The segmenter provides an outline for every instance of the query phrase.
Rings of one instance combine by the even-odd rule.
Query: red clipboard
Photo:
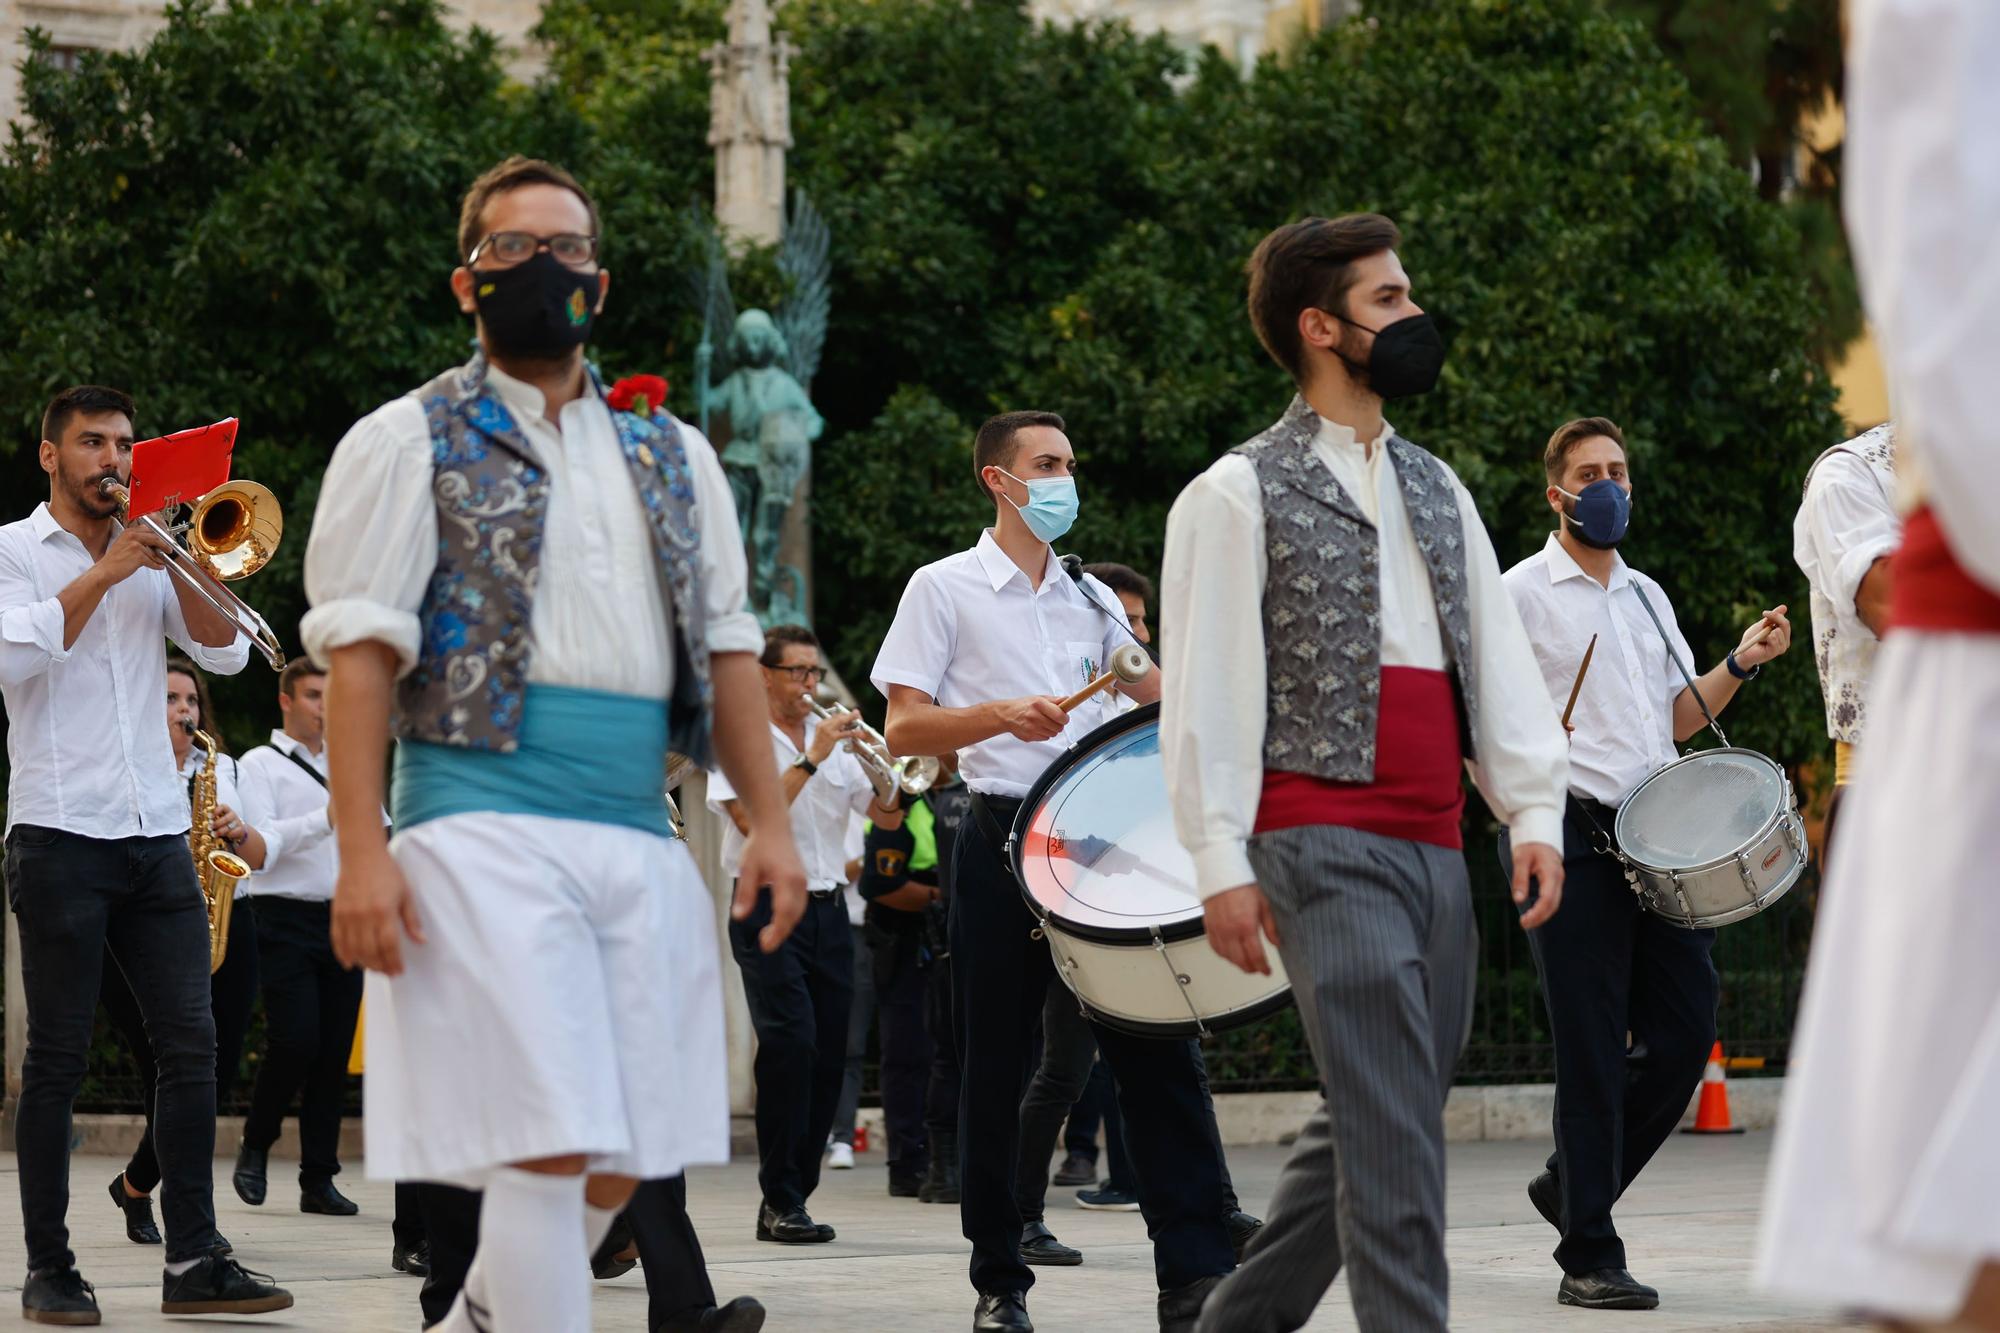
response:
[[[208,426],[193,428],[136,443],[133,447],[128,518],[135,518],[195,500],[229,480],[231,456],[239,422],[235,417]]]

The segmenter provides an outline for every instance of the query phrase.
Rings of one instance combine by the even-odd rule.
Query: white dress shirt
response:
[[[1794,559],[1809,581],[1809,602],[1815,652],[1830,737],[1852,745],[1860,741],[1865,713],[1865,698],[1879,639],[1859,618],[1855,602],[1862,579],[1878,559],[1893,554],[1900,540],[1901,524],[1894,506],[1895,481],[1892,424],[1884,423],[1824,455],[1812,468],[1794,525]]]
[[[101,839],[186,833],[190,827],[186,790],[177,782],[166,718],[166,640],[170,640],[201,667],[215,674],[234,674],[248,662],[249,642],[240,635],[226,648],[209,648],[194,641],[183,618],[172,574],[141,567],[106,593],[71,646],[64,648],[64,614],[58,594],[95,564],[82,542],[59,525],[44,502],[26,518],[0,528],[0,691],[8,716],[9,789],[6,828],[25,823]]]
[[[648,521],[622,452],[610,413],[594,388],[561,408],[559,430],[546,419],[544,394],[497,369],[488,369],[487,387],[508,409],[549,477],[549,493],[531,621],[530,682],[587,688],[642,697],[669,697],[673,686],[672,619],[665,599]],[[301,623],[307,652],[322,663],[333,649],[373,640],[389,644],[398,655],[400,675],[415,665],[420,647],[419,611],[435,565],[439,538],[431,437],[420,400],[412,394],[386,404],[357,423],[337,447],[323,482],[306,556],[305,581],[313,608]],[[764,636],[755,616],[744,609],[748,576],[731,493],[713,449],[699,430],[679,425],[695,495],[702,586],[707,600],[706,630],[710,652],[761,652]]]
[[[805,870],[809,890],[835,889],[845,887],[850,827],[856,815],[866,813],[876,794],[863,768],[842,743],[811,774],[789,808],[791,830]],[[724,819],[724,839],[721,851],[721,865],[732,878],[739,872],[747,839],[722,807],[738,795],[726,776],[718,769],[709,774],[707,805]],[[775,761],[781,776],[805,751],[793,745],[789,737],[775,723],[770,726]],[[806,749],[810,748],[819,724],[818,717],[808,717],[805,724]]]
[[[264,835],[267,859],[277,853],[281,843],[246,813],[241,798],[239,761],[234,757],[224,754],[217,757],[215,802],[234,811],[246,827]],[[192,748],[178,770],[184,806],[191,812],[193,791],[191,784],[205,766],[207,754],[197,746]],[[242,899],[249,893],[250,877],[238,883],[233,894],[234,899]],[[231,850],[226,843],[221,843],[222,850]],[[190,817],[187,821],[192,832]]]
[[[987,530],[974,547],[918,569],[910,579],[871,673],[872,683],[886,696],[892,684],[915,688],[949,709],[1032,695],[1068,697],[1100,675],[1114,650],[1132,641],[1124,611],[1110,588],[1085,574],[1095,606],[1050,553],[1037,589]],[[1066,748],[1116,714],[1110,692],[1101,692],[1072,711],[1062,732],[1050,741],[1026,742],[1004,733],[959,750],[961,777],[973,792],[1019,798]]]
[[[324,778],[328,772],[323,749],[318,755],[280,729],[272,731],[269,742],[243,755],[239,781],[248,811],[244,818],[266,836],[268,850],[265,864],[251,879],[248,890],[254,895],[330,902],[337,874],[337,840],[332,838],[328,816],[329,794],[327,788],[300,769],[288,755],[296,755]]]
[[[1608,588],[1585,573],[1552,533],[1541,551],[1511,568],[1503,582],[1519,611],[1549,696],[1558,709],[1566,702],[1593,634],[1597,636],[1595,651],[1571,720],[1570,789],[1616,808],[1639,783],[1676,757],[1672,703],[1687,685],[1635,590],[1640,588],[1672,639],[1674,653],[1691,674],[1700,675],[1665,594],[1653,579],[1629,568],[1616,553]]]
[[[1170,511],[1162,581],[1163,681],[1161,742],[1176,830],[1195,861],[1198,891],[1205,897],[1255,880],[1246,849],[1262,794],[1267,703],[1263,610],[1267,555],[1262,499],[1254,466],[1247,457],[1227,453],[1189,484]],[[1534,658],[1501,586],[1496,557],[1475,505],[1454,474],[1451,478],[1466,539],[1466,598],[1476,663],[1478,763],[1469,767],[1481,793],[1517,843],[1542,842],[1560,850],[1565,763],[1561,729],[1538,687]],[[1391,426],[1364,446],[1348,427],[1322,419],[1312,451],[1378,529],[1382,665],[1443,671],[1447,663],[1427,568],[1411,534],[1399,482],[1386,452]]]

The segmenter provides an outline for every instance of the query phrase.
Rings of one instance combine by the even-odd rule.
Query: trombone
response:
[[[165,525],[149,513],[136,520],[166,542],[166,567],[256,645],[274,669],[283,669],[285,658],[276,636],[261,616],[223,584],[257,573],[271,559],[283,532],[282,510],[274,494],[264,486],[244,479],[224,483],[193,502],[191,515],[185,523]],[[100,491],[116,502],[122,519],[129,509],[130,489],[109,476],[100,482]],[[185,546],[178,538],[185,533]]]
[[[940,762],[935,756],[910,756],[898,759],[892,756],[885,738],[857,717],[857,735],[845,742],[850,751],[862,765],[876,791],[881,804],[886,808],[899,792],[915,795],[925,792],[937,782],[942,770]],[[814,715],[823,721],[838,711],[821,704],[811,693],[802,693]]]

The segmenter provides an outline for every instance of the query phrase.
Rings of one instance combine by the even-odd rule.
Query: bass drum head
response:
[[[1615,839],[1621,852],[1640,865],[1663,870],[1684,870],[1711,865],[1734,856],[1758,839],[1765,828],[1789,803],[1788,783],[1781,769],[1768,758],[1751,750],[1727,748],[1702,751],[1675,760],[1641,783],[1621,806],[1615,821]]]
[[[1092,731],[1046,770],[1024,799],[1012,833],[1015,873],[1032,908],[1059,921],[1065,930],[1082,938],[1118,943],[1150,940],[1154,927],[1169,941],[1202,934],[1202,904],[1196,888],[1193,862],[1173,830],[1159,745],[1157,704],[1137,708]]]

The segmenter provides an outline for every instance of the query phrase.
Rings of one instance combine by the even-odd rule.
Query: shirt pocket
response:
[[[1102,642],[1097,640],[1061,640],[1053,666],[1053,677],[1057,687],[1055,692],[1064,698],[1083,689],[1104,670]]]

